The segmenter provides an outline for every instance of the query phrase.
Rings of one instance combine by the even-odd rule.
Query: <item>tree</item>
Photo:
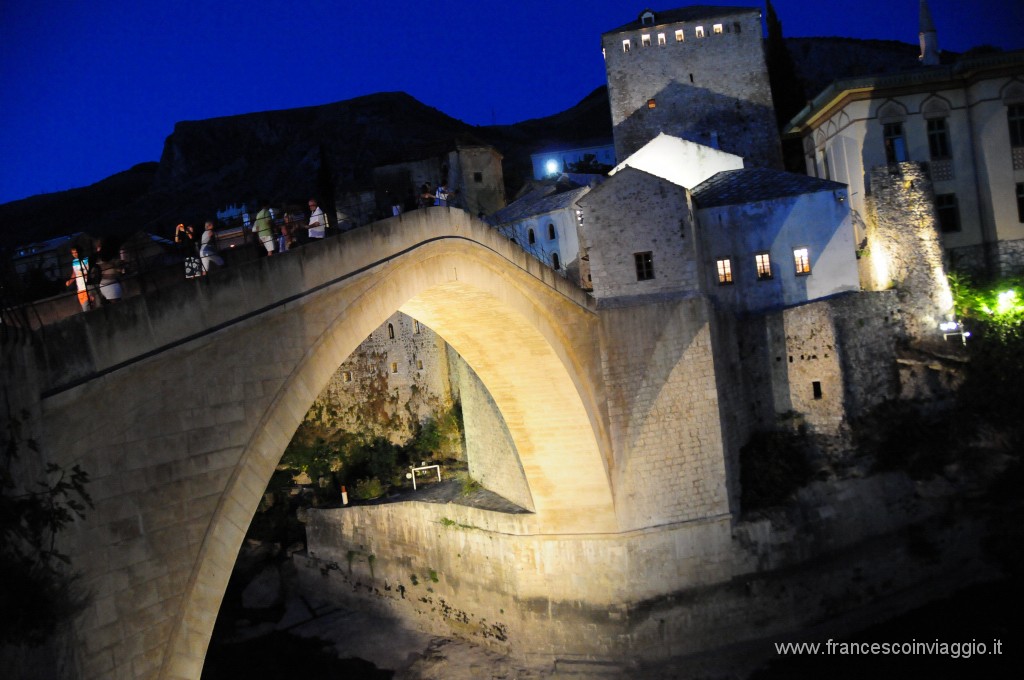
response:
[[[60,623],[83,609],[87,601],[74,589],[78,576],[69,571],[70,558],[56,549],[56,537],[68,523],[83,517],[86,507],[92,507],[91,499],[85,489],[89,475],[77,464],[69,471],[51,463],[46,466],[44,476],[25,486],[18,484],[17,471],[26,467],[19,465],[19,449],[22,443],[32,452],[39,453],[38,444],[31,438],[23,439],[21,422],[28,417],[23,413],[21,418],[10,416],[0,435],[0,612],[0,643],[37,645],[45,641]]]

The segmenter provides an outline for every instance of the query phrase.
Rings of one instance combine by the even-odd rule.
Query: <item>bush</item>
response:
[[[361,479],[356,482],[353,492],[353,496],[358,500],[372,500],[378,498],[384,494],[385,490],[384,486],[378,478],[374,477],[369,479]]]

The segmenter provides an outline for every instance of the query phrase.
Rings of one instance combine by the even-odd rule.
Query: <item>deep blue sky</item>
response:
[[[564,111],[605,81],[599,35],[635,19],[648,0],[457,0],[370,2],[359,0],[228,1],[68,0],[59,3],[34,0],[0,0],[0,203],[36,194],[88,185],[140,162],[157,160],[175,122],[328,103],[380,91],[406,91],[423,102],[471,124],[511,123]],[[775,0],[786,36],[839,36],[917,41],[918,0]],[[1007,49],[1024,48],[1024,0],[929,0],[941,48],[958,51],[986,42]],[[655,11],[698,3],[650,4]],[[763,2],[721,2],[763,8]]]

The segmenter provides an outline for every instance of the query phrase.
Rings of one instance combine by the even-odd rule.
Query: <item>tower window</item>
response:
[[[473,178],[475,183],[482,183],[483,181],[483,173],[481,172],[474,172],[473,174]]]
[[[627,53],[630,51],[631,43],[629,39],[624,39],[622,42],[623,53]]]
[[[947,159],[951,157],[948,130],[945,118],[935,118],[927,120],[927,132],[929,145],[930,157],[933,160]]]
[[[634,253],[636,273],[638,281],[651,280],[655,278],[653,264],[653,256],[651,251]]]
[[[764,252],[755,254],[755,261],[757,273],[757,278],[759,281],[770,280],[772,276],[770,257],[769,252]]]
[[[816,401],[822,399],[822,390],[820,381],[812,381],[812,389],[813,397]]]
[[[417,320],[413,320],[413,330],[414,334],[420,334],[421,331],[420,324]]]
[[[387,327],[388,338],[390,339],[394,339],[395,338],[395,334],[393,325],[390,322]]]
[[[423,362],[421,359],[417,359],[416,362],[417,370],[423,370]]]
[[[733,284],[733,276],[730,258],[723,258],[716,261],[716,266],[718,278],[718,283],[721,285]]]
[[[651,47],[651,38],[650,34],[641,34],[641,47]]]
[[[528,243],[531,244],[535,244],[536,240],[536,238],[535,233],[533,229],[529,229],[528,232]]]
[[[398,372],[398,366],[397,362],[391,362],[390,367],[390,371],[393,375],[394,374]]]
[[[955,194],[935,194],[935,207],[940,229],[943,233],[958,232],[961,228],[957,200]]]
[[[1024,146],[1024,104],[1010,105],[1007,112],[1010,138],[1011,146],[1016,147]]]
[[[665,46],[666,44],[666,37],[664,33],[659,33],[657,36],[657,42],[658,46]]]
[[[349,371],[343,371],[342,374],[342,378],[343,382],[348,383],[352,381],[352,373]]]
[[[552,253],[551,257],[552,263],[552,268],[556,270],[560,270],[560,262],[559,258],[558,253]]]
[[[705,36],[705,31],[703,26],[697,26],[695,29],[695,34],[696,38],[704,38]]]
[[[802,247],[793,250],[795,270],[797,276],[811,275],[811,268],[809,258],[809,253],[808,248]]]
[[[549,222],[548,227],[548,240],[556,240],[556,230],[554,224]]]
[[[714,24],[713,27],[713,33],[716,34],[722,34],[723,32],[723,24]]]
[[[684,31],[680,29],[675,31],[675,38],[676,42],[683,42],[684,40]]]
[[[652,109],[656,108],[657,104],[656,105],[656,100],[652,98],[647,101],[647,107],[648,109]]]
[[[887,163],[894,163],[905,162],[909,160],[901,122],[885,124],[883,130],[884,145]]]
[[[741,33],[741,23],[737,21],[733,23],[734,31],[734,32],[738,34]]]

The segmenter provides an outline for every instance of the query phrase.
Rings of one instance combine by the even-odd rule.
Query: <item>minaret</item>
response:
[[[925,66],[939,65],[939,52],[937,34],[930,12],[928,5],[926,0],[920,0],[919,7],[919,38],[921,53],[918,60]]]

